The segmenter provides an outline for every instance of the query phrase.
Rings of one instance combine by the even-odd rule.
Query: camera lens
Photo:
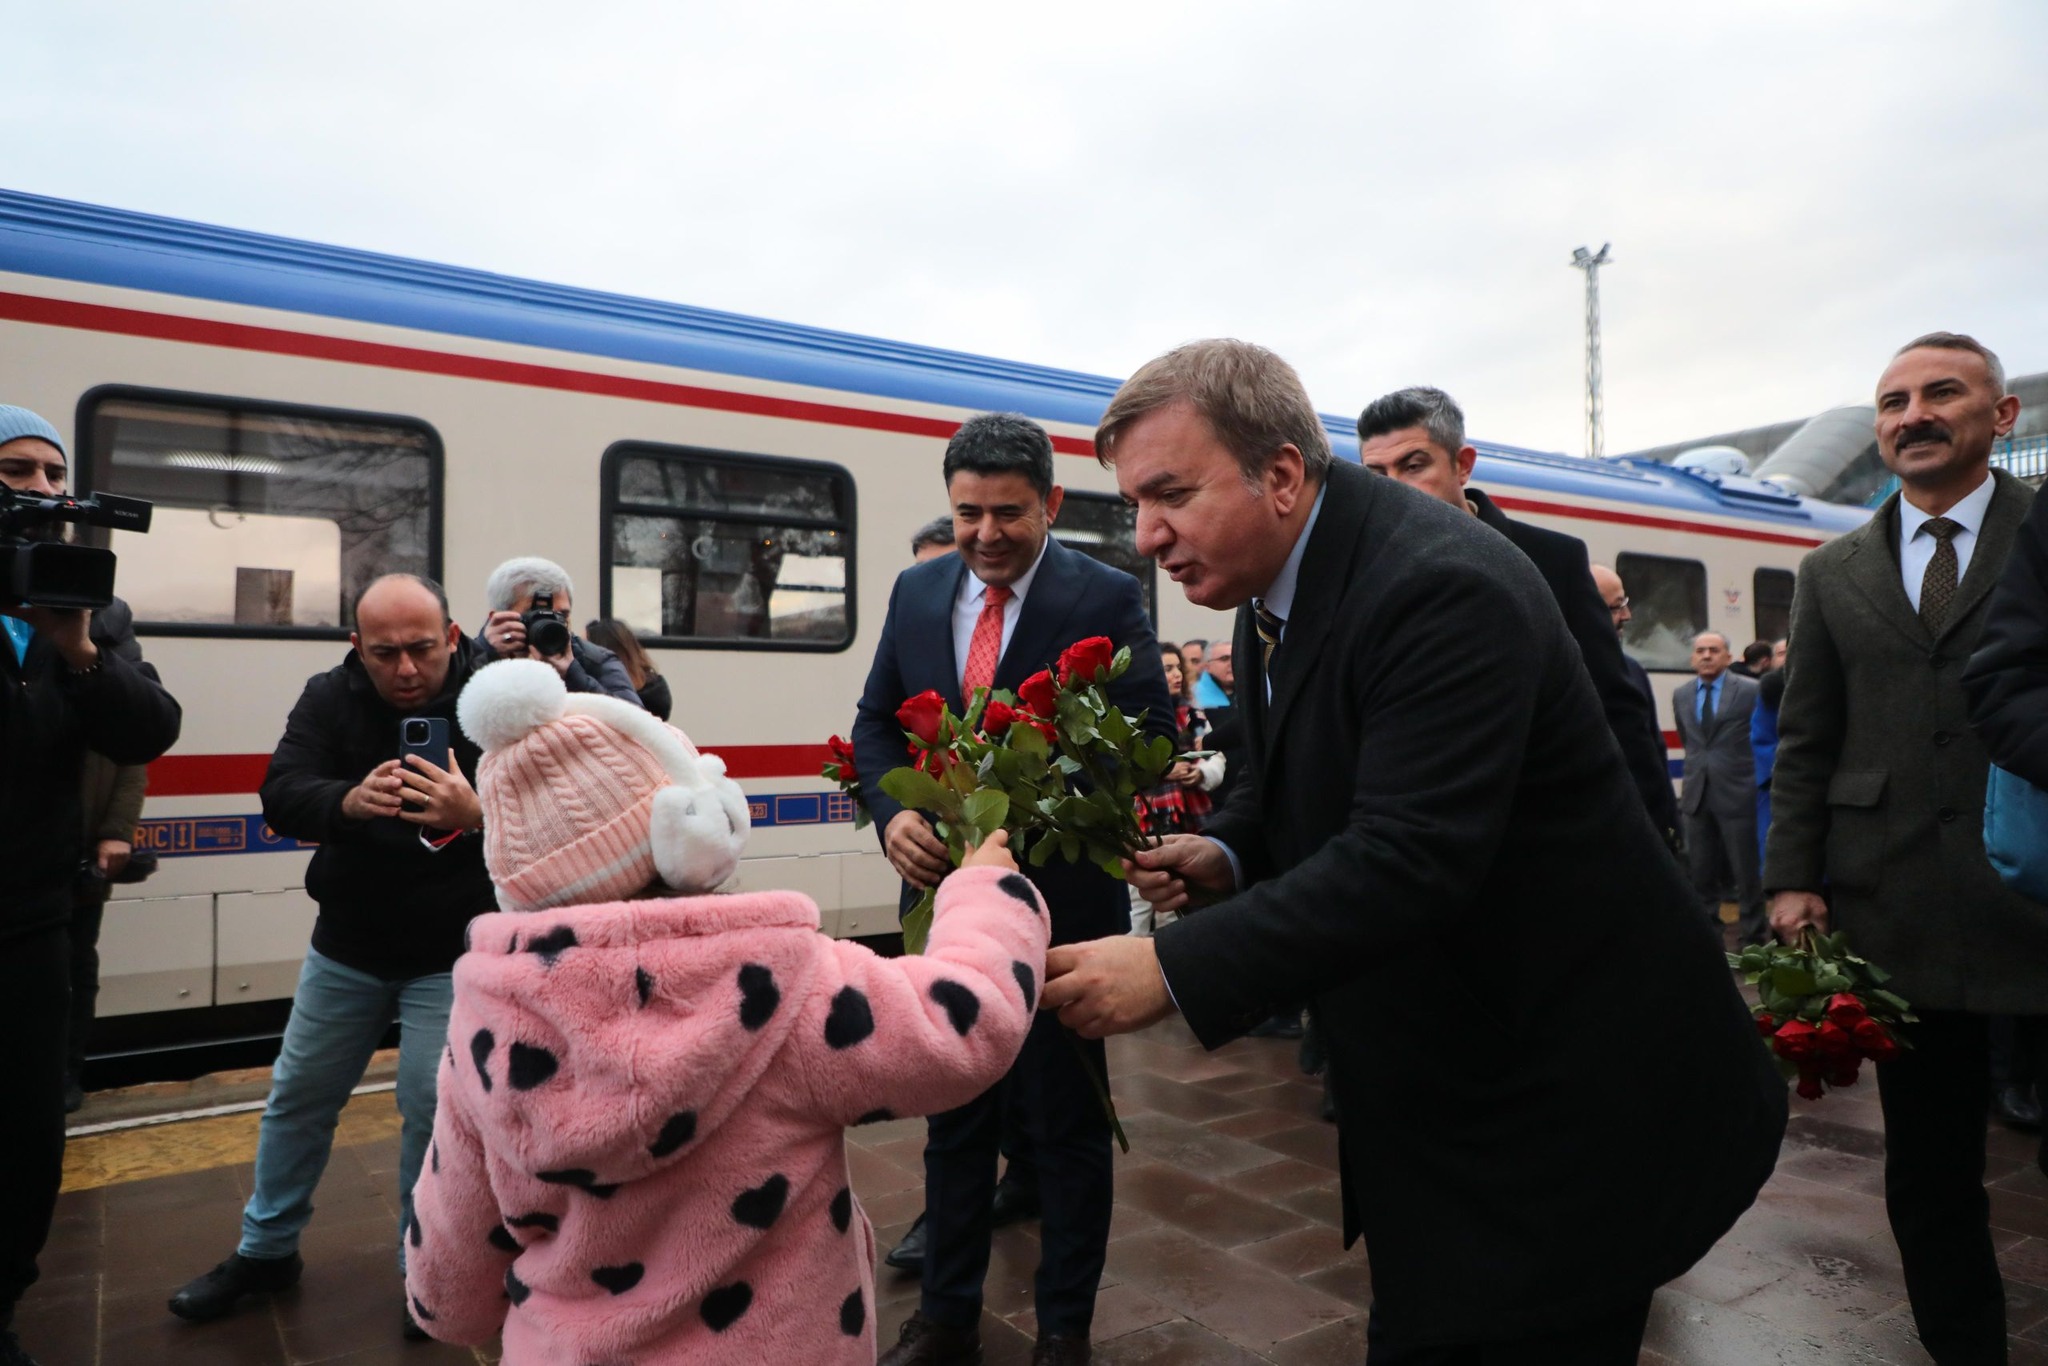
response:
[[[569,649],[569,632],[565,623],[558,617],[550,615],[535,620],[528,626],[528,642],[541,656],[552,657],[561,655]]]
[[[404,724],[404,739],[406,743],[416,745],[426,743],[429,737],[429,725],[422,719],[408,719]]]

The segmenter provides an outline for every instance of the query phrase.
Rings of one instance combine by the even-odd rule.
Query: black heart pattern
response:
[[[744,1281],[718,1288],[707,1294],[700,1306],[700,1314],[704,1322],[715,1332],[722,1332],[741,1317],[750,1306],[753,1296],[751,1286]]]
[[[484,1091],[488,1094],[492,1088],[492,1082],[487,1065],[495,1044],[494,1037],[489,1029],[480,1029],[473,1035],[470,1045],[470,1052]]]
[[[577,937],[571,927],[562,924],[529,940],[526,950],[539,956],[546,966],[552,967],[563,952],[578,945]]]
[[[866,1112],[854,1121],[855,1126],[860,1126],[893,1120],[896,1116],[888,1108],[880,1108]]]
[[[830,1205],[830,1216],[837,1231],[843,1234],[849,1230],[852,1211],[852,1199],[850,1189],[843,1186],[834,1197]]]
[[[1035,913],[1039,911],[1039,902],[1031,883],[1019,873],[1010,873],[1001,877],[996,885],[999,890],[1031,908]]]
[[[508,1082],[514,1090],[525,1091],[540,1086],[555,1075],[559,1066],[558,1060],[553,1052],[543,1047],[531,1046],[515,1041],[509,1048]]]
[[[870,1004],[865,995],[853,986],[849,985],[842,988],[833,998],[824,1029],[824,1037],[829,1046],[836,1050],[848,1048],[870,1037],[874,1031],[874,1022]]]
[[[607,1199],[620,1188],[618,1183],[598,1184],[594,1173],[586,1169],[564,1169],[536,1173],[537,1178],[548,1183],[575,1187],[601,1199]]]
[[[522,1247],[512,1233],[501,1224],[493,1225],[488,1235],[488,1240],[492,1246],[502,1251],[517,1254]]]
[[[761,1230],[769,1229],[779,1217],[785,1205],[789,1190],[788,1177],[777,1173],[761,1185],[744,1191],[734,1199],[731,1209],[733,1218],[739,1223]]]
[[[647,1005],[650,999],[654,983],[650,974],[643,968],[636,966],[635,971],[635,989],[639,1004],[643,1007]]]
[[[649,1147],[650,1154],[656,1158],[663,1158],[673,1153],[693,1138],[697,1127],[697,1116],[695,1110],[678,1112],[667,1120],[656,1139]]]
[[[512,1228],[539,1228],[549,1232],[556,1232],[559,1228],[559,1219],[550,1213],[535,1212],[524,1215],[506,1218],[504,1222]]]
[[[1037,999],[1035,976],[1030,966],[1020,961],[1013,961],[1012,972],[1021,990],[1024,1002],[1028,1008],[1034,1007]]]
[[[508,1267],[505,1273],[505,1291],[515,1308],[523,1304],[531,1293],[530,1288],[516,1276],[512,1268]]]
[[[741,968],[738,975],[738,983],[742,994],[740,1017],[743,1027],[750,1031],[758,1030],[772,1017],[780,1003],[780,991],[769,968],[749,963]]]
[[[944,978],[933,981],[928,990],[931,998],[943,1007],[956,1033],[964,1037],[977,1021],[980,1009],[980,1001],[970,988],[959,982]]]
[[[861,1290],[857,1288],[844,1300],[840,1309],[839,1320],[841,1330],[846,1336],[859,1337],[865,1325],[865,1311],[864,1298]]]
[[[599,1267],[591,1270],[590,1277],[592,1281],[615,1296],[630,1290],[640,1282],[644,1274],[644,1265],[638,1261],[616,1266]]]

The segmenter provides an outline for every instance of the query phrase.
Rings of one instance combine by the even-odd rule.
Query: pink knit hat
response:
[[[614,900],[635,894],[658,879],[681,894],[710,891],[732,877],[749,831],[747,803],[716,755],[700,754],[682,733],[628,702],[597,694],[569,694],[554,668],[535,660],[509,660],[487,666],[465,687],[456,710],[461,728],[485,751],[478,771],[486,860],[504,910],[523,911]]]

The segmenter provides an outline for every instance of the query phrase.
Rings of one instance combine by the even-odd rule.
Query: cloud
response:
[[[1324,408],[1345,413],[1396,384],[1433,381],[1457,393],[1483,436],[1553,449],[1581,448],[1581,276],[1566,266],[1572,246],[1615,242],[1603,282],[1610,451],[1794,416],[1862,395],[1895,342],[1936,325],[1978,331],[2019,373],[2048,367],[2048,259],[2037,247],[2048,196],[2048,96],[2036,78],[2048,14],[2025,0],[1963,8],[1899,3],[1723,4],[1708,12],[1605,5],[1041,4],[1023,12],[951,6],[406,5],[377,0],[350,6],[0,6],[16,57],[0,125],[0,182],[22,189],[1115,375],[1193,335],[1247,335],[1293,358]]]

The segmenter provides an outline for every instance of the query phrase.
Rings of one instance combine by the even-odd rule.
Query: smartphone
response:
[[[440,770],[448,767],[450,745],[447,719],[443,717],[408,717],[401,720],[401,741],[400,760],[403,767],[411,770],[412,765],[404,763],[407,757],[416,754]]]

